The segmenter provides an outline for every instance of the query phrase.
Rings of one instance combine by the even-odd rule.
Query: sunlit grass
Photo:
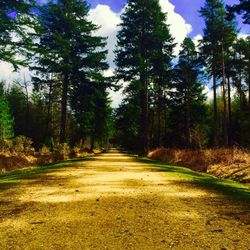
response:
[[[214,190],[228,196],[230,198],[244,200],[250,200],[250,188],[246,185],[241,184],[230,180],[222,180],[213,176],[204,173],[200,173],[187,168],[177,166],[170,163],[154,161],[147,158],[142,158],[138,157],[137,160],[141,162],[150,164],[155,167],[160,171],[165,172],[174,176],[180,178],[180,184],[192,184],[196,186],[196,187],[200,187]]]
[[[1,174],[0,175],[0,190],[3,189],[9,188],[22,180],[34,178],[42,174],[52,172],[62,168],[71,166],[83,161],[87,161],[94,160],[94,157],[88,156],[90,157],[78,158],[69,160],[47,165],[41,166],[36,166],[24,168]]]

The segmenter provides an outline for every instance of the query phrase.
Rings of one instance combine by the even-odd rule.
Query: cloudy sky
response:
[[[168,24],[170,24],[170,30],[177,43],[180,44],[187,35],[196,41],[198,41],[202,36],[202,31],[204,27],[204,23],[202,19],[199,15],[198,11],[204,4],[204,0],[158,0],[164,12],[168,13]],[[90,4],[91,8],[89,15],[89,19],[101,27],[100,28],[97,34],[108,37],[108,42],[107,46],[109,51],[108,57],[108,61],[110,65],[110,70],[105,73],[107,75],[111,75],[114,67],[113,61],[114,57],[113,51],[116,43],[116,35],[118,28],[117,26],[120,22],[120,14],[126,4],[127,0],[87,0]],[[11,66],[4,63],[0,63],[0,80],[5,80],[19,78],[23,78],[25,73],[27,79],[29,74],[28,70],[23,70],[19,73],[11,73]],[[241,29],[240,34],[250,34],[250,29],[249,25],[243,25],[242,20],[238,17],[238,22]],[[117,106],[121,99],[121,93],[113,93],[111,94],[113,101],[113,106]],[[230,5],[240,2],[237,0],[225,0],[225,3]],[[177,55],[179,47],[177,46],[175,52]],[[38,0],[42,3],[46,2],[46,0]]]

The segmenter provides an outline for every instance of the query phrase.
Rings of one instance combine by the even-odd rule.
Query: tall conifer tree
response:
[[[201,64],[199,60],[198,53],[193,42],[190,38],[185,38],[182,44],[182,48],[179,54],[179,61],[175,68],[175,79],[172,80],[172,92],[170,96],[171,109],[171,113],[170,117],[172,126],[172,130],[175,135],[173,139],[174,140],[180,141],[179,146],[184,146],[189,147],[191,144],[191,130],[195,128],[195,126],[199,125],[203,126],[202,122],[206,113],[205,108],[205,104],[206,97],[204,93],[204,87],[201,83],[201,77],[202,73],[201,68]],[[181,139],[184,138],[184,141]]]
[[[122,16],[121,30],[118,33],[118,40],[116,52],[116,57],[115,61],[117,66],[116,75],[117,79],[121,79],[125,81],[129,81],[133,86],[139,100],[140,113],[138,149],[141,153],[147,152],[149,145],[149,88],[152,83],[163,85],[163,83],[166,79],[166,72],[169,63],[172,57],[173,47],[173,39],[170,34],[168,26],[166,24],[166,15],[162,13],[161,8],[157,0],[129,0],[126,9]]]
[[[225,52],[232,44],[236,36],[236,30],[234,21],[228,20],[228,15],[225,9],[224,3],[220,0],[206,0],[204,7],[200,11],[201,15],[204,19],[206,25],[204,31],[202,53],[207,57],[207,61],[209,68],[210,73],[213,79],[214,103],[214,145],[218,144],[218,125],[217,96],[216,92],[217,86],[217,79],[220,79],[222,88],[223,104],[224,109],[223,114],[223,129],[224,145],[228,146],[228,116],[227,111],[226,88],[225,61]]]
[[[106,55],[106,51],[102,49],[106,44],[105,39],[92,34],[99,28],[87,19],[89,8],[85,0],[60,0],[56,1],[51,1],[42,7],[40,17],[39,15],[40,27],[37,29],[39,41],[36,52],[40,55],[37,58],[37,64],[40,65],[32,68],[43,74],[53,73],[61,77],[62,86],[61,107],[61,117],[60,142],[63,143],[66,139],[66,124],[68,99],[70,90],[72,86],[79,84],[83,81],[90,82],[92,78],[95,78],[97,72],[107,68],[107,64],[105,63]]]

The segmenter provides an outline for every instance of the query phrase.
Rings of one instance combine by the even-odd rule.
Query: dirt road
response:
[[[14,185],[7,186],[0,191],[0,249],[56,249],[60,250],[69,249],[113,249],[117,250],[126,249],[215,249],[235,249],[239,250],[250,249],[250,203],[246,201],[232,201],[225,196],[209,189],[203,188],[188,182],[182,174],[172,171],[162,171],[158,168],[147,163],[138,161],[134,158],[118,152],[111,152],[86,161],[77,162],[62,168],[27,179],[20,180]]]

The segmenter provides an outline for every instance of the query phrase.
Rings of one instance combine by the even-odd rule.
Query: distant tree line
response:
[[[249,1],[242,0],[238,5],[225,6],[222,0],[207,0],[199,12],[205,23],[203,38],[197,47],[190,38],[184,38],[178,56],[174,53],[176,45],[167,23],[167,13],[163,13],[157,0],[129,0],[121,19],[115,52],[116,74],[111,78],[104,77],[104,72],[109,67],[106,61],[106,38],[94,35],[98,27],[88,20],[89,4],[84,0],[58,0],[39,5],[34,1],[18,0],[0,2],[0,61],[11,63],[17,72],[21,66],[28,67],[32,74],[30,83],[23,79],[8,86],[2,82],[0,86],[0,141],[20,135],[31,137],[37,149],[45,144],[51,147],[56,143],[82,144],[87,141],[91,147],[107,145],[110,137],[114,143],[142,154],[155,147],[172,147],[189,148],[242,146],[250,147],[250,37],[240,38],[234,14],[241,14],[245,23],[249,25]],[[107,89],[119,87],[124,82],[124,98],[118,109],[112,110]],[[213,93],[213,99],[208,101],[205,89],[205,84]]]

